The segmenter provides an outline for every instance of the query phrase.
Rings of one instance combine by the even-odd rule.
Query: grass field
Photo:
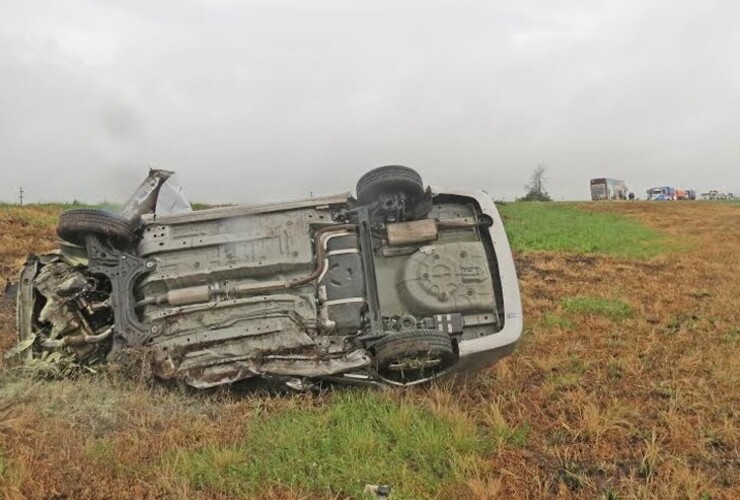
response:
[[[677,242],[633,219],[623,217],[619,213],[587,211],[577,204],[565,203],[552,204],[532,203],[500,204],[499,209],[506,222],[512,248],[521,251],[565,251],[588,254],[597,253],[626,257],[645,258],[656,256],[666,251],[686,244],[686,242]]]
[[[351,391],[291,396],[228,393],[188,394],[107,373],[57,381],[33,380],[0,358],[0,496],[7,498],[142,498],[146,497],[361,498],[365,484],[390,483],[396,498],[740,498],[740,204],[702,203],[606,203],[507,204],[500,207],[516,255],[526,320],[525,337],[514,355],[471,379],[404,391]],[[0,207],[0,280],[13,277],[28,250],[43,251],[54,247],[53,225],[62,206]],[[0,312],[0,352],[14,345],[13,310],[8,306]]]

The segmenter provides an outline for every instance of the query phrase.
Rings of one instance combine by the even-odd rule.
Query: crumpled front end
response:
[[[22,269],[17,292],[17,321],[19,344],[5,356],[21,355],[24,359],[48,361],[48,365],[64,369],[72,367],[89,366],[104,361],[111,347],[114,314],[110,298],[110,285],[104,277],[90,275],[83,267],[75,266],[59,252],[38,256],[31,256]]]

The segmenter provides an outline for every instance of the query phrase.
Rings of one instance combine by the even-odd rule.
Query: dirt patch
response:
[[[598,262],[598,258],[594,256],[580,255],[572,255],[565,257],[566,261],[571,264],[581,265],[586,267],[594,265]]]

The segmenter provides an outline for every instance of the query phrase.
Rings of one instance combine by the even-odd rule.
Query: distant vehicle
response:
[[[696,193],[694,190],[678,188],[676,190],[676,198],[674,199],[681,200],[696,200]]]
[[[710,190],[709,192],[701,194],[701,198],[707,200],[732,200],[736,198],[732,192],[728,193],[722,192],[718,190]]]
[[[676,200],[676,189],[672,187],[668,186],[663,186],[661,187],[654,187],[647,190],[647,199],[650,200],[660,201],[671,200]]]
[[[80,366],[124,358],[128,353],[145,351],[155,376],[202,389],[258,376],[295,389],[306,389],[321,381],[394,386],[413,385],[459,371],[481,369],[512,353],[523,331],[522,308],[514,261],[501,219],[491,197],[481,192],[426,188],[417,172],[401,165],[374,168],[358,180],[355,199],[348,193],[304,200],[221,207],[194,212],[177,185],[172,185],[172,172],[154,170],[130,200],[121,216],[87,207],[63,212],[56,231],[62,240],[59,251],[28,258],[18,286],[18,352],[29,358],[73,358]]]
[[[627,199],[627,188],[623,180],[612,179],[608,178],[598,178],[590,180],[591,197],[593,201],[604,200],[623,200]]]

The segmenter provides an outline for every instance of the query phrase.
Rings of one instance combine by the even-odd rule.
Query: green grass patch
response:
[[[580,382],[582,377],[588,369],[588,364],[574,355],[571,355],[557,370],[547,375],[546,380],[554,385],[566,388],[577,386]]]
[[[570,320],[562,316],[552,312],[548,312],[544,314],[542,321],[543,326],[549,329],[552,328],[571,329],[575,327],[575,324]]]
[[[180,452],[172,457],[175,472],[186,479],[191,486],[228,495],[252,496],[271,487],[287,487],[316,494],[361,497],[365,484],[391,484],[396,498],[420,498],[433,496],[442,487],[465,479],[466,465],[475,462],[492,447],[492,442],[478,430],[474,422],[463,415],[443,416],[412,403],[398,403],[378,393],[349,391],[333,395],[330,404],[316,408],[294,408],[270,415],[262,415],[251,423],[246,440],[225,446],[211,446],[196,450]],[[515,440],[527,439],[517,434]]]
[[[730,328],[729,328],[727,332],[722,336],[722,340],[726,343],[735,344],[740,344],[740,326],[735,326]]]
[[[531,430],[530,426],[526,424],[519,426],[511,427],[507,425],[501,425],[493,428],[494,438],[498,444],[505,443],[516,448],[521,448],[526,446]]]
[[[619,300],[587,296],[576,296],[563,299],[562,304],[563,310],[571,313],[601,315],[614,320],[620,320],[632,316],[632,308],[627,304]]]
[[[661,234],[628,217],[616,214],[583,210],[572,204],[560,203],[515,202],[499,206],[512,248],[518,251],[569,251],[588,254],[598,253],[636,258],[648,258],[665,252],[670,249],[667,239]]]
[[[572,373],[580,374],[584,374],[588,368],[588,364],[582,359],[574,355],[570,355],[568,365],[568,371]]]

